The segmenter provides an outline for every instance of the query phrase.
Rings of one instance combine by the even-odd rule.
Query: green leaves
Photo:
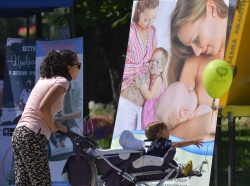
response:
[[[123,25],[130,21],[132,8],[133,0],[108,0],[110,1],[104,0],[75,0],[75,10],[74,14],[75,18],[75,23],[81,25],[81,28],[84,30],[90,26],[93,26],[100,23],[105,24],[109,24],[111,28],[113,28],[120,24]],[[62,15],[56,18],[53,22],[53,23],[59,25],[59,26],[63,26],[65,25],[70,26],[70,14],[68,13],[68,9],[64,9],[64,15]]]
[[[127,13],[125,16],[119,19],[112,24],[112,28],[116,27],[119,23],[120,24],[123,25],[127,23],[127,21],[131,21],[129,20],[131,16],[131,13]]]
[[[70,26],[71,25],[70,22],[71,17],[70,19],[70,14],[65,13],[65,14],[58,17],[51,23],[56,24],[59,26],[64,26],[65,25]],[[66,10],[68,9],[64,9]],[[68,11],[64,11],[66,12]]]
[[[100,1],[94,0],[76,0],[75,2],[76,6],[75,11],[75,19],[77,24],[80,24],[82,29],[86,29],[89,26],[93,26],[97,24],[97,25],[101,23],[111,25],[109,26],[113,28],[115,27],[119,24],[123,25],[128,21],[130,21],[132,6],[133,1],[131,0],[98,0]]]

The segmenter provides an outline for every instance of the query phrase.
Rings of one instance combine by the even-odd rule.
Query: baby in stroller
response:
[[[143,140],[136,139],[131,131],[124,131],[120,137],[120,143],[123,148],[103,150],[93,139],[83,136],[76,135],[75,137],[80,139],[85,149],[92,149],[87,153],[92,159],[95,165],[102,173],[101,179],[105,182],[105,186],[114,186],[147,185],[151,182],[158,182],[157,186],[163,185],[164,181],[171,179],[198,176],[202,176],[202,166],[207,162],[202,162],[199,171],[192,171],[192,168],[184,174],[185,167],[178,166],[176,162],[173,159],[176,151],[175,147],[181,147],[193,144],[199,147],[203,144],[201,139],[175,142],[171,142],[168,138],[167,126],[161,122],[152,122],[146,129],[146,135],[149,140],[153,140],[146,153],[144,146],[145,144]]]
[[[187,146],[191,145],[195,145],[199,148],[204,145],[201,144],[203,143],[202,139],[186,140],[179,141],[175,142],[172,142],[169,138],[169,133],[167,125],[163,122],[159,121],[154,121],[156,122],[153,122],[148,125],[147,126],[145,130],[145,134],[148,139],[148,140],[152,141],[151,145],[148,147],[146,155],[150,155],[157,156],[161,157],[166,158],[165,156],[168,155],[167,153],[170,148],[178,148]],[[188,163],[188,164],[184,167],[183,172],[186,176],[187,173],[192,171],[192,162],[190,159]]]

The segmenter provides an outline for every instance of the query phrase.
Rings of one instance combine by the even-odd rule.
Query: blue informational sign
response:
[[[23,111],[23,107],[25,103],[28,98],[28,96],[35,84],[35,72],[36,50],[36,39],[7,38],[5,61],[6,61],[4,79],[3,97],[2,101],[3,103],[2,108],[3,112],[0,121],[0,142],[1,146],[0,151],[0,160],[2,167],[0,170],[0,185],[14,185],[14,177],[13,162],[11,144],[11,137],[14,130],[20,118]],[[28,91],[25,97],[24,92],[27,88]]]

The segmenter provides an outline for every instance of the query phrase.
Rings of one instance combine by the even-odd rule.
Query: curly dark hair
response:
[[[157,135],[157,134],[161,132],[162,130],[167,128],[167,126],[164,122],[160,121],[155,121],[151,123],[147,125],[147,126],[145,130],[145,134],[148,139],[149,140],[153,141],[158,138]]]
[[[69,65],[72,65],[77,59],[77,53],[73,51],[69,50],[61,50],[60,53],[62,57],[62,60]]]
[[[67,50],[58,51],[56,50],[51,50],[44,59],[40,67],[40,73],[41,77],[46,78],[50,78],[54,76],[60,76],[65,77],[68,81],[72,80],[72,78],[70,74],[68,69],[68,65],[71,65],[76,61],[77,57],[77,53],[73,51]]]

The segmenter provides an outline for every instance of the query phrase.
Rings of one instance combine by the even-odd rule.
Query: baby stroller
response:
[[[166,180],[173,179],[183,178],[195,176],[202,177],[203,166],[207,162],[203,161],[198,171],[193,171],[187,174],[188,175],[183,174],[183,168],[177,165],[173,158],[175,154],[175,149],[171,147],[167,153],[166,158],[157,157],[155,156],[145,155],[145,151],[130,150],[121,148],[117,149],[112,149],[104,150],[92,139],[86,136],[79,136],[79,135],[69,131],[67,133],[59,132],[59,133],[77,141],[77,143],[81,144],[82,149],[85,149],[81,155],[82,156],[87,155],[88,160],[91,158],[102,174],[101,178],[104,182],[106,186],[112,186],[116,185],[125,186],[130,186],[134,185],[138,186],[147,185],[151,182],[158,182],[157,186],[161,186]],[[70,171],[67,167],[69,163],[68,160],[65,165],[63,173]],[[83,177],[86,175],[82,175]]]

